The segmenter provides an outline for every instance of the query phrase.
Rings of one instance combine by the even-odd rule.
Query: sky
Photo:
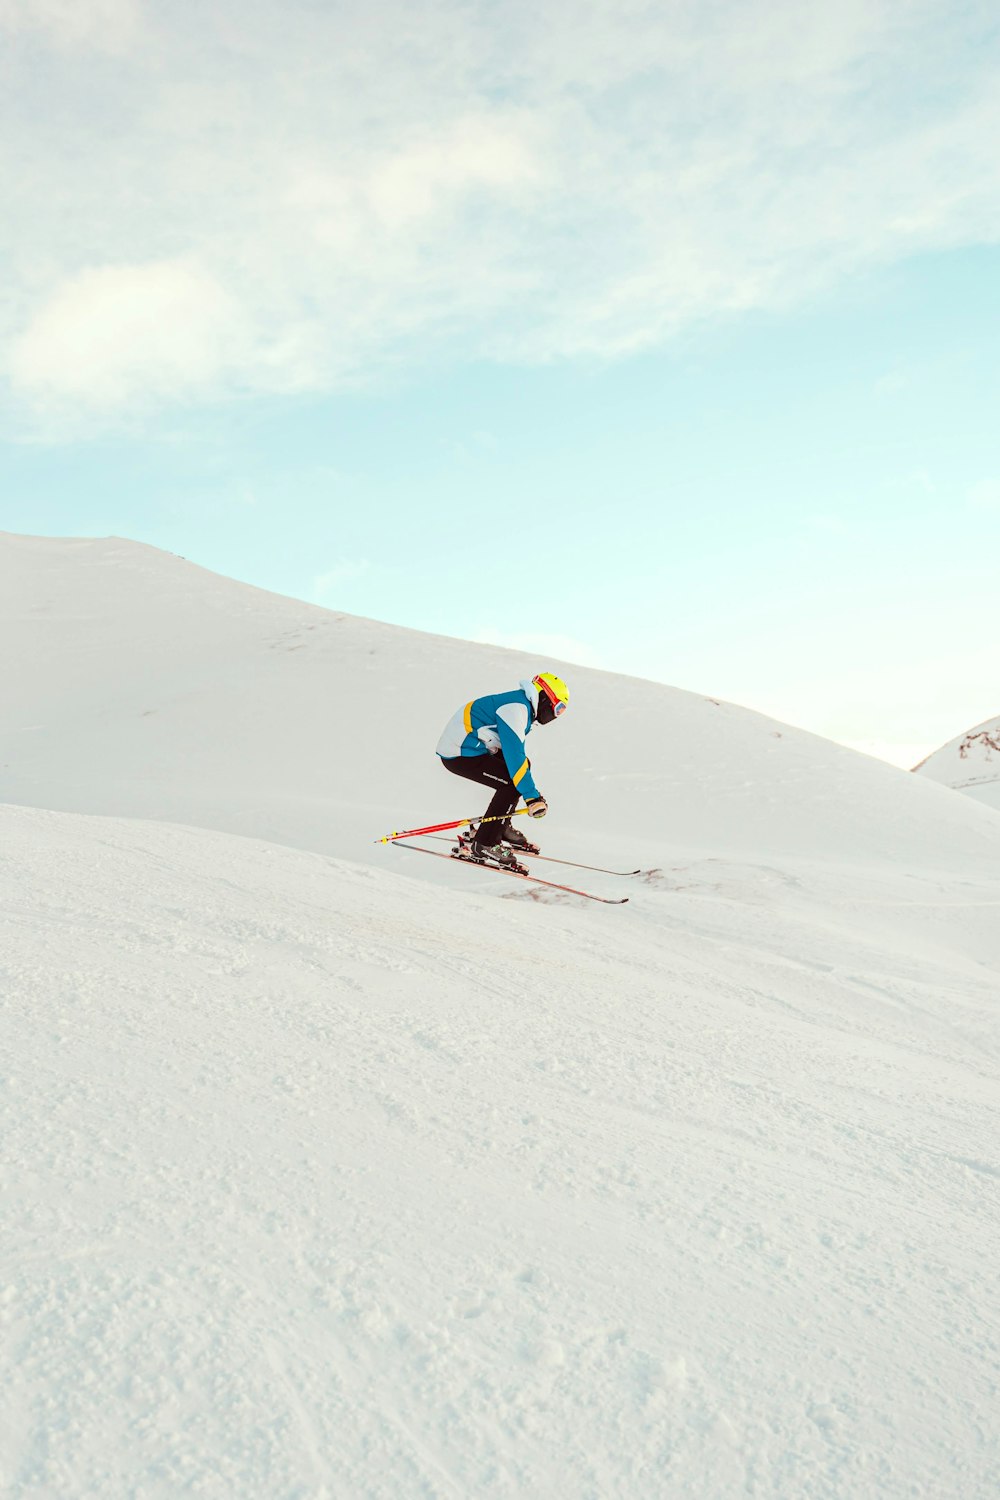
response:
[[[1000,15],[993,0],[841,3],[498,3],[278,0],[0,0],[0,529],[41,535],[129,535],[240,579],[345,611],[644,676],[745,704],[905,765],[1000,710],[1000,419]]]

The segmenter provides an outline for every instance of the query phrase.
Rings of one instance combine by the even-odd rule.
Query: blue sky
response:
[[[995,604],[1000,535],[1000,160],[1000,46],[991,5],[740,6],[602,5],[535,12],[518,4],[360,7],[265,3],[151,6],[132,0],[0,4],[13,84],[1,105],[10,215],[0,233],[7,292],[0,306],[0,529],[38,533],[130,535],[265,587],[417,628],[516,644],[730,698],[903,762],[998,711],[1000,636]]]

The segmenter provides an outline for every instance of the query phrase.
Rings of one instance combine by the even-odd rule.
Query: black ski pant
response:
[[[441,758],[445,768],[454,774],[494,789],[494,795],[486,810],[485,817],[500,819],[509,817],[520,799],[520,793],[514,785],[502,754],[498,753],[472,757]],[[502,835],[502,822],[483,822],[478,838],[483,844],[490,845],[500,842]]]

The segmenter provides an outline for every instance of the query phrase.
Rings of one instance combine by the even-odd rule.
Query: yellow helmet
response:
[[[551,719],[560,716],[569,704],[569,691],[564,681],[552,672],[542,672],[533,677],[533,685],[538,689],[540,709],[544,703],[551,706]],[[548,721],[550,716],[547,712],[543,717],[540,713],[540,722]]]

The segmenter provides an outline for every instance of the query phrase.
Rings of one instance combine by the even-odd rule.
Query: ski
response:
[[[470,859],[463,859],[456,855],[437,851],[428,850],[422,846],[391,840],[395,846],[426,853],[431,856],[450,860],[477,868],[507,875],[549,888],[561,891],[604,904],[625,904],[630,898],[608,898],[543,879],[537,876],[510,870],[505,870],[499,866],[479,863]]]
[[[628,871],[614,870],[537,854],[515,848],[514,852],[518,858],[528,858],[557,863],[569,867],[584,869],[596,873],[602,873],[622,877],[634,876],[642,873],[640,869]],[[453,839],[437,834],[424,835],[437,841],[453,843]]]

